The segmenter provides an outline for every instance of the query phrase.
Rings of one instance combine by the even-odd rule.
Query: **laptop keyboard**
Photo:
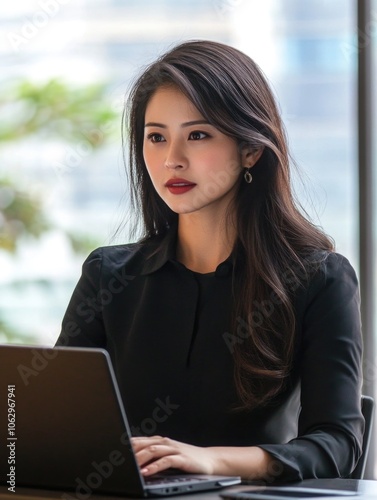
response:
[[[175,476],[156,476],[144,481],[147,486],[150,485],[174,483],[184,483],[197,482],[201,480],[205,480],[205,478],[198,477],[194,477],[188,476],[190,477],[179,476],[173,477]]]

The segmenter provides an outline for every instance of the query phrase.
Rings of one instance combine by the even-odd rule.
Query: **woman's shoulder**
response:
[[[132,268],[134,273],[141,273],[148,258],[156,248],[156,243],[152,240],[147,241],[98,247],[89,254],[83,265],[84,268],[92,267],[94,266],[101,269],[102,273],[107,271],[111,272],[117,269],[124,268]]]
[[[306,257],[307,268],[312,276],[318,279],[326,280],[344,276],[349,274],[356,275],[355,271],[349,260],[343,255],[334,251],[322,250],[317,250]]]
[[[136,243],[131,243],[112,245],[102,246],[97,248],[90,252],[87,259],[91,259],[116,258],[122,260],[126,260],[132,256],[142,253],[151,246],[151,242],[134,242]]]
[[[309,278],[306,285],[307,299],[312,299],[320,293],[321,294],[327,290],[327,293],[333,292],[337,294],[353,294],[357,293],[358,287],[358,279],[354,268],[348,259],[343,255],[334,251],[327,251],[321,250],[312,253],[307,259],[307,268],[309,271],[308,276]]]

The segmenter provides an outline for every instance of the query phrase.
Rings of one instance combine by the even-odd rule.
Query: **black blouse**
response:
[[[56,345],[100,347],[107,349],[110,354],[132,431],[136,435],[161,435],[199,446],[260,446],[277,459],[270,476],[286,480],[297,480],[305,478],[346,476],[353,470],[360,454],[363,426],[360,404],[362,347],[357,278],[351,266],[343,256],[333,253],[327,255],[307,286],[296,291],[296,346],[293,366],[287,387],[266,406],[252,410],[235,410],[239,403],[233,379],[232,347],[235,341],[242,342],[242,336],[231,330],[231,297],[233,266],[231,257],[219,265],[214,273],[204,274],[194,273],[175,260],[175,235],[172,231],[162,241],[100,248],[91,253],[83,265],[83,273],[76,287],[63,320],[62,331]],[[255,304],[260,318],[277,304],[272,300],[268,306]]]

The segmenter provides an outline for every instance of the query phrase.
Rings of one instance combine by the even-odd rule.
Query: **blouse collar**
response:
[[[176,226],[169,229],[167,233],[157,242],[151,240],[150,244],[147,244],[148,248],[148,252],[141,271],[141,275],[146,275],[151,274],[162,268],[168,261],[179,267],[186,268],[183,264],[179,263],[176,259],[177,227]],[[218,277],[226,277],[232,272],[233,266],[234,253],[232,253],[226,260],[218,265],[214,274]]]

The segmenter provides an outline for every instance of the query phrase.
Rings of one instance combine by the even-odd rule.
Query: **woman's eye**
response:
[[[205,138],[209,135],[203,132],[197,131],[192,131],[189,136],[190,140],[200,140]]]
[[[164,139],[162,135],[157,133],[152,133],[147,136],[147,138],[153,143],[158,143],[163,141]]]

